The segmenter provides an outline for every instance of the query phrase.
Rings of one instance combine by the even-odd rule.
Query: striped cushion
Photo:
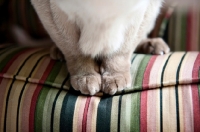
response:
[[[0,131],[20,131],[24,132],[29,131],[78,131],[90,132],[97,131],[119,131],[123,132],[130,131],[167,131],[200,131],[200,127],[198,123],[200,122],[200,63],[200,52],[176,52],[161,56],[144,55],[140,54],[134,54],[131,60],[132,64],[131,69],[132,78],[133,85],[122,93],[118,93],[114,96],[106,96],[101,93],[96,96],[85,96],[71,89],[69,82],[69,75],[63,62],[50,60],[48,49],[43,48],[6,47],[0,50]]]

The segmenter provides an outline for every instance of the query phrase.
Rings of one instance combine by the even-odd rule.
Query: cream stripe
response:
[[[149,82],[149,87],[152,88],[156,88],[161,86],[161,84],[160,84],[162,72],[164,65],[170,54],[165,54],[167,55],[158,56],[153,65],[150,73]]]
[[[59,132],[60,130],[60,117],[61,111],[63,104],[64,99],[67,93],[68,92],[62,91],[59,96],[56,103],[55,108],[54,114],[54,118],[53,131],[55,132]]]
[[[181,83],[188,83],[188,84],[192,82],[192,72],[195,61],[198,55],[198,52],[188,52],[184,59],[181,67],[180,72],[179,80],[181,80]]]
[[[17,123],[16,125],[17,113],[18,101],[21,90],[24,84],[24,82],[22,81],[15,81],[13,84],[13,85],[9,98],[9,100],[7,114],[7,122],[6,122],[7,124],[6,125],[7,129],[5,130],[10,131],[16,131],[16,127]]]
[[[130,127],[131,123],[130,124],[131,118],[131,103],[132,95],[130,94],[126,95],[125,94],[122,98],[121,109],[121,115],[120,119],[121,117],[120,131],[124,132],[128,132],[130,131]]]
[[[4,132],[3,131],[4,124],[5,112],[6,100],[6,96],[8,93],[8,89],[12,81],[13,80],[7,79],[2,79],[2,82],[0,84],[0,99],[1,97],[0,104],[0,131]]]
[[[77,99],[74,112],[73,125],[73,131],[76,132],[81,132],[82,130],[82,124],[83,116],[85,105],[87,98],[84,96],[79,96]]]
[[[29,55],[30,55],[40,50],[38,48],[37,50],[35,49],[33,50],[28,51],[30,52],[26,52],[22,54],[17,58],[15,59],[12,65],[11,65],[6,73],[9,74],[10,72],[11,75],[16,74],[16,73],[19,69],[21,65],[22,65]]]
[[[87,120],[87,124],[86,131],[89,132],[95,132],[96,130],[96,125],[97,113],[98,105],[100,101],[100,98],[98,97],[92,97],[90,103],[88,111]]]
[[[160,97],[160,89],[156,89],[156,96],[155,94],[156,98],[156,106],[155,104],[156,108],[156,131],[159,132],[160,132],[160,115],[161,117],[160,112],[160,108],[161,110],[160,104],[160,100],[161,102]]]
[[[98,106],[101,98],[97,97],[95,97],[94,104],[93,113],[92,111],[93,115],[92,122],[92,127],[91,131],[94,132],[96,131],[96,127],[97,115]]]
[[[185,132],[189,132],[194,131],[194,121],[193,123],[194,119],[193,121],[195,115],[193,113],[193,103],[192,94],[192,90],[191,85],[183,85],[182,88],[183,104],[183,108],[184,122],[184,128]]]
[[[50,61],[50,59],[48,58],[46,58],[41,61],[39,63],[35,69],[33,73],[31,78],[38,79],[39,81],[42,77],[47,68]]]
[[[163,88],[163,132],[173,132],[177,131],[176,114],[176,103],[175,99],[176,101],[175,94],[175,88],[173,87],[166,87],[168,88]]]
[[[174,84],[175,84],[176,80],[177,70],[180,62],[184,54],[184,52],[174,52],[176,53],[172,54],[173,55],[170,57],[174,59],[169,59],[168,63],[164,72],[163,83],[164,86],[168,86]]]
[[[156,115],[157,113],[156,114],[157,105],[155,104],[157,104],[156,100],[157,102],[156,97],[157,99],[156,95],[156,91],[159,91],[156,89],[154,90],[149,90],[147,93],[147,131],[150,132],[156,132],[156,124],[157,126],[156,121]]]
[[[57,93],[58,93],[58,89],[50,89],[47,95],[44,105],[43,115],[42,124],[42,131],[47,132],[49,132],[51,127],[50,125],[51,123],[51,118],[50,114],[51,115],[53,103]]]
[[[192,72],[194,64],[195,61],[198,54],[197,52],[188,52],[183,61],[180,72],[179,80],[181,80],[181,83],[189,83],[193,82],[191,80],[192,76]],[[182,87],[178,86],[180,87],[179,90],[179,105],[180,109],[179,107],[180,123],[180,129],[181,131],[185,131],[185,127],[190,127],[187,125],[190,125],[191,127],[191,125],[187,123],[188,124],[183,123],[185,122],[185,117],[187,113],[183,113],[186,111],[184,110],[185,98],[186,98],[185,95],[183,96],[185,90]]]
[[[117,132],[118,131],[117,127],[118,129],[118,113],[119,115],[118,110],[119,96],[114,96],[112,100],[111,116],[111,123],[110,130],[112,130],[112,132]]]
[[[25,76],[25,77],[29,76],[30,73],[33,68],[38,60],[39,60],[40,57],[46,54],[48,54],[48,52],[46,51],[41,51],[40,53],[36,54],[33,56],[28,60],[27,61],[24,66],[24,68],[20,71],[19,75],[21,76]]]

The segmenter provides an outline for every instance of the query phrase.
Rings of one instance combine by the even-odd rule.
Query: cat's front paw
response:
[[[75,75],[71,76],[71,84],[75,90],[79,91],[83,94],[90,95],[94,95],[98,92],[100,91],[101,85],[101,78],[100,74],[90,74],[86,75]]]
[[[139,47],[137,47],[135,52],[138,53],[152,54],[157,55],[162,55],[170,52],[170,48],[168,46],[164,41],[162,38],[150,38],[152,39],[147,39],[142,41],[138,46]]]
[[[130,73],[111,73],[113,74],[108,73],[104,72],[106,73],[103,73],[102,78],[102,91],[107,94],[112,95],[113,95],[117,92],[119,92],[123,90],[127,87],[130,87],[131,85],[131,77]]]

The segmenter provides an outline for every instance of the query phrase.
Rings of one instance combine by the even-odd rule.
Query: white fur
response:
[[[134,25],[135,29],[138,30],[137,27],[139,28],[142,22],[143,17],[146,10],[151,1],[163,1],[161,0],[84,0],[86,1],[80,0],[51,0],[56,2],[59,7],[68,15],[70,21],[75,22],[80,29],[81,33],[79,43],[81,51],[85,54],[94,57],[99,54],[105,54],[103,55],[111,54],[116,51],[120,49],[121,46],[124,42],[125,32],[130,25]]]

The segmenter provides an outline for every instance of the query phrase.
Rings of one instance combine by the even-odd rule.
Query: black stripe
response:
[[[131,63],[131,65],[137,56],[137,54],[132,58]]]
[[[113,97],[111,96],[107,97],[105,97],[101,98],[101,99],[98,106],[97,113],[96,131],[99,132],[104,132],[108,131],[109,132],[110,130],[111,113],[112,101]]]
[[[162,94],[163,83],[164,73],[169,60],[172,54],[170,54],[164,65],[161,76],[161,82],[160,95],[160,132],[163,132],[163,114],[162,111],[163,113],[162,99],[163,97],[162,96],[163,92]]]
[[[48,55],[44,55],[40,57],[32,69],[28,77],[27,77],[25,82],[20,93],[19,99],[18,100],[17,115],[17,120],[16,118],[17,123],[16,130],[17,132],[21,130],[18,130],[19,124],[20,126],[19,119],[19,112],[21,103],[21,99],[26,86],[28,82],[28,80],[32,75],[32,74],[39,63],[45,56],[46,56]],[[31,58],[33,54],[27,58],[23,63],[23,67],[27,61]]]
[[[185,53],[181,59],[181,60],[178,67],[176,75],[176,85],[179,85],[179,77],[180,71],[182,64],[183,61],[187,53]]]
[[[121,120],[121,108],[122,100],[122,96],[121,94],[119,98],[118,111],[118,132],[120,132],[120,128]]]
[[[72,132],[73,130],[73,123],[74,111],[77,98],[78,97],[70,93],[66,94],[66,95],[63,102],[60,116],[60,132]]]
[[[13,79],[9,88],[6,99],[5,113],[4,116],[5,114],[4,121],[4,132],[6,132],[6,122],[7,118],[8,106],[9,99],[12,88],[14,83],[16,79],[17,74],[18,75],[25,63],[25,60],[24,62],[20,67],[17,72],[13,77]],[[31,54],[28,58],[31,58],[29,57],[35,54],[38,52],[41,52],[39,51],[36,52]]]
[[[178,92],[179,78],[180,71],[182,63],[186,55],[186,52],[181,59],[180,63],[179,64],[176,75],[176,81],[175,90],[176,104],[176,111],[177,125],[177,132],[180,132],[180,122],[179,107],[179,98],[178,94],[179,96]]]
[[[54,115],[56,103],[59,96],[62,91],[64,86],[69,79],[69,73],[63,82],[62,85],[57,94],[54,100],[52,108],[51,117],[51,127],[50,131],[53,132],[53,127],[54,119]]]

